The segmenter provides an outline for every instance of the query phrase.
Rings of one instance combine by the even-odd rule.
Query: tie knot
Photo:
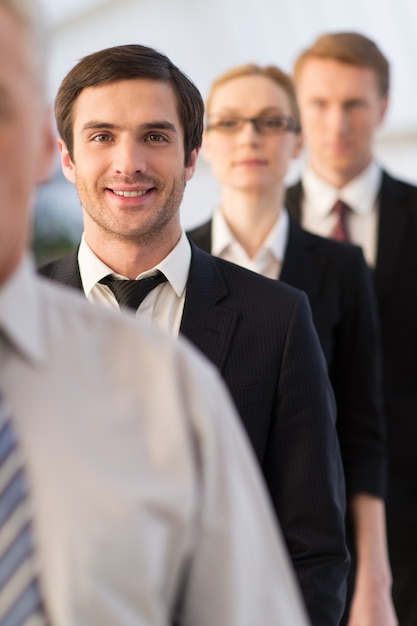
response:
[[[339,217],[343,217],[350,211],[350,207],[343,201],[339,199],[335,203],[331,211],[332,213],[337,215]]]
[[[147,295],[159,284],[167,280],[164,274],[159,271],[156,274],[139,280],[120,280],[110,275],[106,276],[99,282],[108,286],[111,290],[120,306],[128,307],[136,311]]]

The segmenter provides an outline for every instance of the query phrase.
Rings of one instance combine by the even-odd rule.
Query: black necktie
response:
[[[24,471],[20,458],[18,446],[13,429],[13,425],[0,393],[0,626],[18,626],[34,622],[38,626],[45,625],[46,621],[33,561],[33,547],[31,522],[27,503],[28,497]]]
[[[331,211],[331,212],[337,216],[337,220],[330,234],[330,238],[339,241],[346,242],[350,241],[350,237],[349,232],[347,221],[348,215],[351,209],[347,204],[340,200],[337,200]]]
[[[108,286],[111,290],[120,306],[128,307],[136,311],[147,295],[159,284],[167,280],[164,274],[158,271],[156,274],[139,280],[120,280],[115,278],[110,274],[98,282]]]

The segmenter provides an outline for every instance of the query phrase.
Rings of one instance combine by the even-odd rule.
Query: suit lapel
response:
[[[198,228],[192,230],[187,233],[192,242],[194,243],[201,249],[208,253],[211,253],[212,245],[212,220],[210,220]]]
[[[319,292],[321,276],[324,276],[324,267],[322,272],[314,271],[318,268],[313,268],[311,253],[311,248],[315,245],[313,237],[309,237],[309,234],[302,230],[300,226],[290,217],[290,224],[288,240],[281,272],[280,280],[308,293],[311,303]]]
[[[72,251],[72,252],[58,260],[46,265],[45,269],[41,268],[40,273],[60,282],[67,285],[82,291],[83,290],[81,277],[78,262],[78,247]]]
[[[290,215],[297,223],[301,223],[302,219],[302,207],[303,191],[301,181],[298,182],[298,183],[291,187],[287,189],[285,199],[285,204]]]
[[[384,297],[389,291],[391,282],[404,253],[404,243],[407,239],[407,214],[406,206],[407,199],[404,192],[404,188],[384,172],[381,186],[380,197],[377,257],[375,272],[375,283],[379,298]]]
[[[236,329],[239,313],[223,306],[219,303],[229,296],[229,290],[224,280],[221,270],[221,262],[192,245],[192,257],[180,332],[196,346],[221,370],[225,363],[233,338]]]

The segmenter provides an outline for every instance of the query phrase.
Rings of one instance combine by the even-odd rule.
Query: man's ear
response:
[[[292,156],[293,159],[297,159],[301,154],[302,151],[304,147],[304,140],[303,136],[301,132],[298,132],[296,136],[296,140]]]
[[[65,143],[60,136],[59,138],[58,136],[57,143],[61,158],[61,165],[63,173],[66,179],[70,182],[75,183],[75,178],[74,165],[69,153],[68,149]]]
[[[55,137],[52,125],[52,115],[50,107],[47,107],[45,111],[43,123],[41,130],[40,147],[40,151],[38,165],[37,182],[40,184],[47,182],[51,176],[51,175],[56,154]]]
[[[388,108],[389,103],[389,99],[388,94],[381,99],[380,107],[379,124],[382,124],[385,118]]]
[[[189,158],[188,163],[185,168],[185,179],[187,183],[193,176],[195,172],[197,161],[198,156],[200,149],[201,148],[195,148],[191,153]]]

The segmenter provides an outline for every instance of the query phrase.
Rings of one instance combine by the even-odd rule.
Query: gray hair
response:
[[[42,89],[45,90],[47,69],[47,30],[42,8],[38,0],[0,0],[0,7],[2,6],[9,10],[20,24],[25,28],[29,39],[31,50],[33,65],[36,75]]]

